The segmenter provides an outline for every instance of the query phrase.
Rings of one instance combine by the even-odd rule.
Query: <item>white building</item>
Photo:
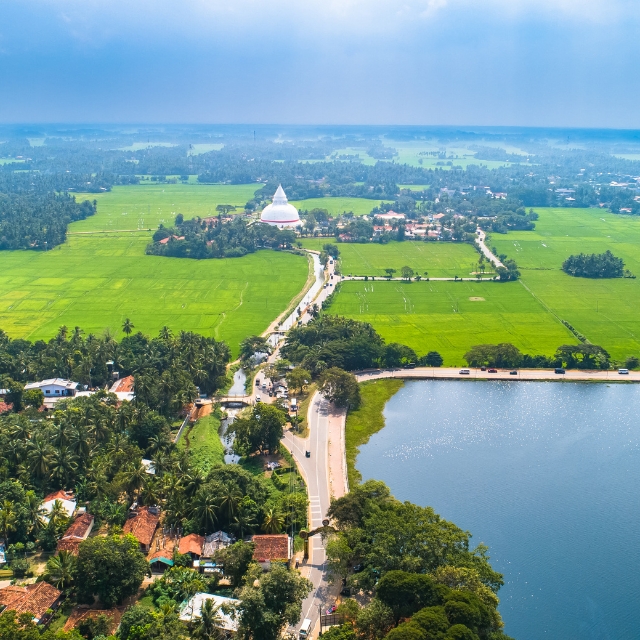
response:
[[[50,514],[56,502],[60,502],[67,517],[71,518],[76,510],[77,502],[73,494],[60,490],[45,497],[41,506],[45,513],[42,517],[43,520],[48,523]]]
[[[184,603],[181,607],[179,616],[182,621],[189,622],[201,617],[202,606],[206,600],[213,600],[214,607],[218,607],[222,605],[227,605],[225,608],[233,609],[240,601],[236,599],[204,593],[197,593]],[[218,612],[220,623],[219,628],[229,631],[237,631],[238,624],[233,616],[221,609]]]
[[[289,204],[285,193],[280,184],[273,197],[271,204],[266,206],[262,212],[260,221],[267,224],[281,228],[296,227],[302,224],[297,210],[293,205]]]
[[[55,378],[53,379],[49,379],[38,382],[29,383],[24,386],[25,390],[35,389],[39,389],[43,391],[45,398],[54,397],[64,397],[75,396],[78,385],[78,383],[68,380],[60,378]]]

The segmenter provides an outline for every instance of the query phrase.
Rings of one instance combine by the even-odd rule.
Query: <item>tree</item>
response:
[[[390,268],[385,268],[384,270],[387,275],[387,278],[390,280],[396,272],[396,269]]]
[[[271,348],[267,341],[267,339],[263,337],[254,335],[246,338],[240,343],[240,359],[247,364],[256,353],[271,353]]]
[[[275,507],[269,507],[265,513],[262,528],[265,533],[270,534],[275,534],[281,532],[284,524],[285,518],[282,512]]]
[[[286,421],[285,413],[274,405],[259,403],[254,406],[249,418],[239,418],[234,421],[232,427],[235,434],[234,448],[244,456],[256,451],[276,451],[283,435],[283,427]]]
[[[148,562],[139,548],[138,540],[131,534],[122,537],[115,535],[88,538],[79,545],[76,572],[76,586],[79,594],[86,600],[91,601],[96,594],[107,608],[120,603],[127,597],[136,593],[146,575],[150,575]]]
[[[401,274],[403,279],[407,281],[411,281],[410,280],[414,275],[414,271],[411,267],[407,266],[403,266],[401,269]]]
[[[216,206],[216,210],[224,216],[226,216],[229,212],[234,211],[235,211],[237,207],[233,205],[225,204],[220,204]]]
[[[563,345],[558,348],[554,356],[557,365],[565,368],[594,369],[607,369],[610,367],[609,358],[609,353],[600,346],[591,344],[582,344],[578,345]]]
[[[362,608],[359,613],[356,620],[356,634],[359,640],[379,640],[384,637],[391,628],[394,623],[394,618],[392,610],[378,599],[374,598],[367,606]]]
[[[360,392],[357,380],[354,375],[336,367],[333,367],[323,372],[319,380],[319,390],[327,399],[338,407],[350,407],[354,409],[358,407],[360,403]]]
[[[269,572],[262,574],[260,567],[256,565],[256,571],[250,573],[239,595],[240,602],[238,606],[239,620],[238,637],[244,640],[276,640],[284,628],[286,624],[295,624],[299,621],[302,610],[302,602],[312,588],[312,583],[297,572],[288,570],[284,565],[273,564]]]
[[[436,367],[441,367],[443,363],[443,359],[439,352],[435,351],[430,351],[424,356],[420,358],[418,362],[421,366]]]
[[[126,318],[122,326],[122,331],[128,336],[130,335],[135,327],[129,318]]]
[[[342,580],[347,578],[354,563],[355,554],[344,537],[339,535],[330,537],[326,544],[328,571],[331,581]]]
[[[44,576],[45,580],[60,590],[66,590],[73,582],[76,569],[76,557],[70,552],[66,550],[61,550],[57,555],[50,558],[47,562]]]
[[[38,409],[37,408],[41,407],[44,401],[44,394],[41,389],[31,389],[24,392],[22,399],[23,403],[28,406]]]
[[[212,599],[208,599],[203,604],[201,608],[201,613],[200,617],[196,623],[193,632],[192,638],[199,640],[216,640],[224,636],[221,626],[222,618],[220,612],[220,605],[215,605]]]
[[[302,392],[303,388],[311,381],[312,377],[309,371],[300,367],[297,367],[286,374],[286,380],[289,387],[295,391]]]
[[[5,540],[9,540],[12,533],[16,532],[17,526],[17,519],[16,506],[12,501],[5,499],[0,506],[0,534]]]
[[[384,365],[391,368],[409,364],[415,364],[418,358],[414,350],[407,346],[399,343],[391,343],[386,346],[384,352]]]
[[[394,614],[396,624],[402,618],[408,617],[424,607],[442,604],[443,600],[443,591],[437,583],[428,575],[418,574],[395,570],[387,572],[380,580],[376,589],[376,596],[385,604],[391,608]]]
[[[245,542],[241,540],[232,545],[216,552],[215,557],[216,563],[222,566],[224,571],[224,575],[230,580],[232,588],[236,588],[240,586],[243,578],[253,560],[254,544]]]
[[[522,361],[522,354],[515,346],[509,343],[501,343],[497,345],[485,344],[473,346],[464,356],[464,358],[470,366],[475,367],[485,366],[510,368],[519,366]]]
[[[623,260],[614,256],[609,249],[601,254],[596,254],[586,255],[582,253],[578,255],[572,255],[563,262],[562,269],[568,274],[576,277],[597,278],[615,278],[624,276],[624,264]]]

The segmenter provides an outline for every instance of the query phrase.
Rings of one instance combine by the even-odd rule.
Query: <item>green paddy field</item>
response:
[[[441,352],[447,365],[457,366],[464,363],[462,356],[470,346],[485,342],[512,342],[527,353],[551,355],[559,345],[578,342],[561,321],[566,321],[591,342],[607,349],[613,358],[621,361],[630,355],[640,355],[640,279],[618,279],[596,280],[570,277],[560,270],[562,262],[573,253],[600,253],[608,249],[623,259],[633,273],[640,276],[640,219],[629,216],[620,216],[593,209],[537,209],[540,217],[533,232],[514,232],[504,235],[495,234],[488,243],[517,261],[522,274],[521,280],[513,283],[475,282],[424,282],[406,284],[397,282],[345,282],[330,311],[371,322],[386,339],[406,343],[421,353],[434,349]],[[341,245],[344,274],[384,265],[394,269],[401,261],[415,269],[415,264],[425,264],[432,278],[455,270],[460,276],[467,259],[464,248],[476,255],[471,248],[452,244],[428,244],[404,242],[387,245]],[[417,249],[436,249],[437,254],[425,254],[425,263],[413,258]]]
[[[302,288],[307,278],[308,266],[304,257],[264,250],[241,258],[200,261],[144,255],[144,251],[152,235],[151,231],[136,231],[140,218],[144,216],[142,227],[154,230],[161,219],[170,221],[174,213],[181,212],[185,215],[203,215],[220,203],[244,204],[255,185],[223,186],[146,185],[120,188],[97,196],[99,213],[89,219],[70,225],[67,243],[45,253],[28,251],[0,252],[0,327],[13,337],[44,339],[52,337],[61,325],[80,326],[87,332],[99,334],[107,328],[120,337],[123,318],[129,317],[137,329],[154,335],[164,324],[175,330],[192,330],[227,341],[236,354],[241,340],[248,335],[260,333],[283,311]]]
[[[374,207],[378,206],[382,202],[387,203],[391,201],[385,200],[381,201],[362,198],[336,197],[324,197],[293,201],[290,203],[300,210],[310,210],[316,208],[326,209],[331,217],[336,217],[346,213],[351,212],[357,216],[368,215]]]

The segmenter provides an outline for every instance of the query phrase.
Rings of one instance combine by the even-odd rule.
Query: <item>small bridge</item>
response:
[[[223,405],[238,406],[249,406],[252,404],[252,400],[251,396],[245,395],[228,395],[226,396],[221,396],[216,398],[217,402]]]

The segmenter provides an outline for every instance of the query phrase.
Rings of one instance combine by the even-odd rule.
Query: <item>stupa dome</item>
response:
[[[301,223],[297,209],[293,205],[289,204],[285,193],[281,185],[279,185],[273,197],[272,202],[263,209],[260,221],[267,224],[281,228],[299,226]]]

